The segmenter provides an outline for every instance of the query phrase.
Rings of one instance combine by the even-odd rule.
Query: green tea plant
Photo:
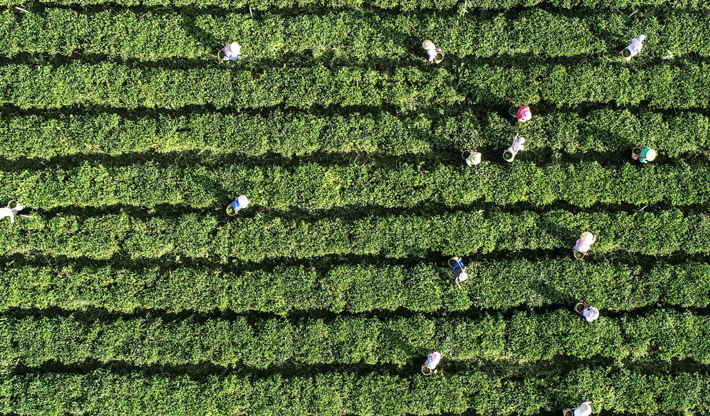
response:
[[[128,109],[151,108],[178,108],[195,105],[210,105],[216,108],[251,109],[278,106],[293,108],[309,108],[315,105],[372,106],[390,105],[404,111],[412,111],[433,106],[459,105],[463,103],[503,108],[516,103],[536,104],[542,100],[554,102],[558,107],[576,106],[585,103],[637,105],[645,101],[651,109],[684,109],[703,108],[710,97],[710,82],[706,63],[695,64],[665,62],[649,68],[612,63],[586,63],[567,65],[542,64],[527,68],[492,65],[462,66],[448,70],[431,70],[425,67],[407,67],[378,70],[353,66],[329,68],[323,64],[298,68],[287,66],[275,69],[227,71],[218,68],[203,67],[187,70],[159,68],[139,69],[104,61],[95,65],[73,62],[60,66],[11,64],[0,67],[0,105],[10,104],[20,108],[53,109],[69,106],[89,105]]]
[[[701,412],[707,404],[709,377],[701,372],[675,372],[671,374],[645,374],[637,370],[604,365],[595,367],[580,366],[554,371],[529,371],[518,377],[474,369],[432,378],[422,377],[415,366],[407,367],[413,375],[403,376],[376,372],[361,374],[344,370],[312,375],[297,375],[288,377],[278,374],[262,377],[241,374],[217,375],[192,378],[187,375],[145,374],[139,372],[115,373],[102,369],[85,374],[49,373],[1,376],[2,411],[20,414],[60,413],[77,412],[121,414],[157,414],[188,415],[204,412],[215,414],[295,413],[328,415],[361,414],[401,415],[405,414],[460,413],[470,410],[480,414],[510,415],[522,412],[533,414],[549,409],[560,409],[578,404],[580,394],[591,400],[597,410],[661,415],[676,411]]]
[[[19,54],[95,54],[146,61],[165,60],[177,58],[216,63],[217,50],[233,40],[244,46],[244,56],[251,60],[282,59],[284,55],[295,54],[299,59],[340,58],[350,61],[366,62],[381,59],[408,61],[411,54],[418,53],[424,58],[421,41],[431,37],[449,54],[448,60],[456,61],[468,57],[507,57],[512,64],[528,58],[528,54],[538,57],[566,57],[595,56],[619,60],[618,54],[641,29],[648,39],[642,60],[671,51],[680,57],[689,55],[710,56],[710,47],[703,40],[710,36],[710,17],[696,10],[662,9],[646,11],[643,24],[632,29],[628,27],[626,16],[592,9],[572,16],[535,8],[516,12],[486,13],[474,18],[461,18],[461,13],[389,14],[334,10],[321,14],[288,14],[264,13],[252,20],[246,6],[232,12],[209,14],[180,10],[166,13],[159,9],[154,12],[111,9],[89,13],[62,8],[50,8],[41,13],[24,15],[11,8],[0,14],[0,36],[5,40],[0,47],[0,55],[13,57]]]
[[[105,265],[85,264],[81,261],[45,265],[38,258],[35,264],[19,264],[9,259],[1,266],[2,275],[11,277],[0,282],[0,288],[6,295],[0,299],[0,310],[23,308],[86,310],[94,308],[110,311],[130,313],[140,309],[159,310],[178,313],[188,311],[211,312],[217,309],[229,312],[261,311],[284,315],[293,312],[312,310],[359,313],[379,310],[437,312],[484,309],[501,310],[518,307],[547,307],[555,305],[570,305],[583,299],[606,311],[629,311],[658,304],[688,308],[704,308],[710,293],[710,264],[690,260],[675,264],[661,260],[650,265],[634,262],[574,261],[571,256],[535,260],[517,259],[481,260],[474,256],[467,259],[469,279],[460,290],[454,285],[452,271],[443,266],[446,257],[442,256],[438,265],[420,261],[408,266],[388,263],[324,265],[278,265],[272,268],[245,270],[245,267],[169,264],[169,258],[158,258],[159,265],[119,266],[114,260]]]
[[[578,155],[587,152],[618,152],[620,157],[628,157],[631,148],[642,144],[652,146],[664,158],[703,154],[710,144],[710,119],[702,113],[677,111],[670,115],[641,108],[637,112],[612,108],[592,110],[583,113],[558,111],[544,106],[540,115],[533,106],[534,120],[522,125],[511,125],[511,119],[494,112],[466,109],[454,115],[421,114],[411,117],[400,116],[384,111],[365,113],[342,107],[338,111],[310,112],[271,110],[267,115],[242,113],[235,114],[218,112],[198,113],[187,111],[183,114],[141,112],[129,118],[119,112],[90,114],[90,109],[82,109],[77,113],[19,114],[15,112],[0,112],[0,132],[7,140],[0,142],[0,155],[9,160],[27,158],[47,159],[56,157],[92,155],[120,155],[152,152],[200,152],[220,155],[234,153],[250,156],[261,156],[273,153],[289,157],[315,154],[336,156],[346,153],[363,153],[386,156],[418,155],[425,156],[439,149],[451,154],[451,160],[457,160],[459,152],[464,149],[504,149],[517,132],[528,138],[530,149],[541,149]],[[484,154],[484,161],[498,158],[497,154]]]
[[[402,258],[435,252],[445,256],[526,250],[570,251],[582,231],[590,231],[599,235],[593,254],[601,256],[622,252],[661,256],[673,254],[707,254],[710,246],[710,217],[704,213],[684,213],[677,209],[638,215],[627,212],[573,212],[556,209],[541,213],[530,211],[453,212],[436,215],[384,215],[353,220],[327,218],[311,221],[286,219],[269,215],[227,220],[226,214],[205,215],[189,214],[167,218],[149,215],[142,219],[124,212],[89,217],[63,215],[5,224],[0,239],[0,255],[41,253],[48,255],[76,258],[107,259],[120,255],[148,259],[169,255],[196,258],[209,258],[223,262],[238,260],[257,262],[265,259],[292,258],[298,259],[347,254],[382,256],[386,258]]]

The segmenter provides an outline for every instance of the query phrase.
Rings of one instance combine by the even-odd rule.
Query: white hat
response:
[[[434,47],[434,45],[432,41],[430,40],[425,40],[422,45],[423,49],[425,49],[427,50]]]
[[[461,282],[466,281],[468,277],[467,273],[463,272],[462,273],[458,275],[458,280]]]
[[[523,144],[525,143],[525,139],[524,137],[520,137],[518,140],[519,144]]]
[[[581,404],[579,408],[575,409],[573,415],[576,416],[590,416],[592,413],[592,409],[589,403],[590,402],[586,402]]]
[[[592,233],[588,232],[583,232],[580,238],[588,245],[591,245],[594,241],[594,236]]]
[[[643,42],[645,39],[646,38],[644,34],[641,34],[638,38],[639,40]]]
[[[245,208],[248,204],[249,202],[248,198],[244,195],[240,195],[237,199],[237,201],[241,208]]]
[[[592,322],[597,319],[598,319],[600,314],[598,309],[590,306],[590,307],[585,308],[584,312],[583,310],[583,315],[587,321],[588,322]]]
[[[646,154],[646,160],[649,161],[653,161],[657,155],[655,151],[656,150],[651,149],[650,148]]]
[[[236,42],[232,42],[232,43],[228,45],[229,50],[234,54],[240,54],[241,46]]]

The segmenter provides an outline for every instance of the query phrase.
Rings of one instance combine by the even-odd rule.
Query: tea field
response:
[[[0,415],[130,415],[549,416],[591,400],[594,415],[710,415],[710,2],[703,0],[132,0],[0,0],[0,204],[19,200],[25,216],[0,221]],[[583,231],[595,233],[597,240],[583,260],[574,259],[572,248]],[[458,288],[446,260],[462,255],[470,277]],[[589,324],[572,311],[581,300],[600,309],[601,318]],[[619,53],[639,34],[647,36],[640,54],[628,62]],[[421,43],[428,38],[444,51],[443,62],[431,66]],[[510,164],[501,156],[517,134],[526,138],[525,147]],[[644,166],[630,157],[636,146],[651,146],[659,156]],[[238,61],[220,61],[216,52],[233,41],[243,47]],[[434,350],[443,354],[435,375],[423,376],[420,366]],[[516,124],[510,106],[531,105],[533,120]],[[224,210],[242,193],[250,204],[232,218]],[[468,167],[461,156],[468,149],[482,153],[482,163]]]

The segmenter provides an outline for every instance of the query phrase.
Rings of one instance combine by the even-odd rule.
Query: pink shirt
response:
[[[586,242],[579,238],[576,242],[575,248],[573,249],[586,254],[589,249],[590,249],[591,245],[592,244],[586,244]]]
[[[524,150],[524,146],[520,143],[518,139],[514,139],[512,144],[510,148],[510,151],[515,154],[519,151],[522,150]]]

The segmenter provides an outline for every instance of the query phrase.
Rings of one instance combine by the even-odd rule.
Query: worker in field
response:
[[[518,107],[510,107],[509,112],[517,122],[526,122],[532,119],[532,114],[529,106],[522,106]]]
[[[435,46],[431,40],[425,40],[422,45],[425,50],[427,51],[428,55],[428,61],[433,64],[439,64],[443,59],[443,51]]]
[[[428,356],[426,362],[422,365],[421,370],[425,377],[437,372],[435,369],[439,362],[442,355],[438,352],[434,352]]]
[[[469,167],[480,164],[482,159],[482,157],[481,153],[472,151],[473,150],[469,149],[463,152],[462,153],[462,157],[465,161],[467,165]],[[468,154],[468,156],[465,155]]]
[[[589,232],[584,232],[578,240],[573,248],[573,253],[574,257],[578,259],[582,259],[586,254],[589,250],[592,244],[596,243],[596,236]]]
[[[597,308],[590,306],[585,302],[581,302],[576,304],[574,308],[575,312],[585,319],[588,322],[592,322],[597,319],[598,319],[599,315],[599,311]]]
[[[245,195],[241,195],[227,207],[227,211],[228,215],[233,216],[237,214],[242,209],[246,208],[249,203],[248,199]]]
[[[624,58],[629,61],[641,51],[643,47],[643,42],[645,39],[645,35],[641,34],[638,38],[634,38],[630,40],[630,45],[625,48],[621,53]]]
[[[655,160],[657,155],[656,151],[647,146],[642,148],[640,147],[635,147],[632,151],[632,159],[637,160],[641,163],[644,164],[651,161]]]
[[[238,60],[241,51],[241,47],[237,42],[233,42],[221,49],[220,52],[222,52],[224,56],[223,56],[222,60],[227,61],[234,61]],[[219,51],[218,55],[219,57]]]
[[[0,208],[0,220],[1,220],[7,217],[11,217],[10,218],[11,223],[14,223],[14,218],[24,207],[17,202],[18,201],[11,200],[6,207]],[[30,218],[32,217],[27,217]]]
[[[523,145],[525,142],[525,138],[523,137],[518,138],[519,134],[516,134],[512,144],[509,148],[504,151],[503,155],[504,159],[508,162],[512,162],[515,158],[518,152],[525,149]]]
[[[584,401],[580,406],[580,407],[572,409],[565,409],[563,412],[563,416],[568,415],[566,414],[570,413],[574,416],[590,416],[592,413],[591,402],[589,401]]]
[[[448,264],[454,272],[455,276],[455,282],[458,287],[461,288],[460,282],[464,282],[468,277],[466,271],[466,267],[460,257],[453,257],[448,260]],[[455,263],[452,265],[452,261]]]

